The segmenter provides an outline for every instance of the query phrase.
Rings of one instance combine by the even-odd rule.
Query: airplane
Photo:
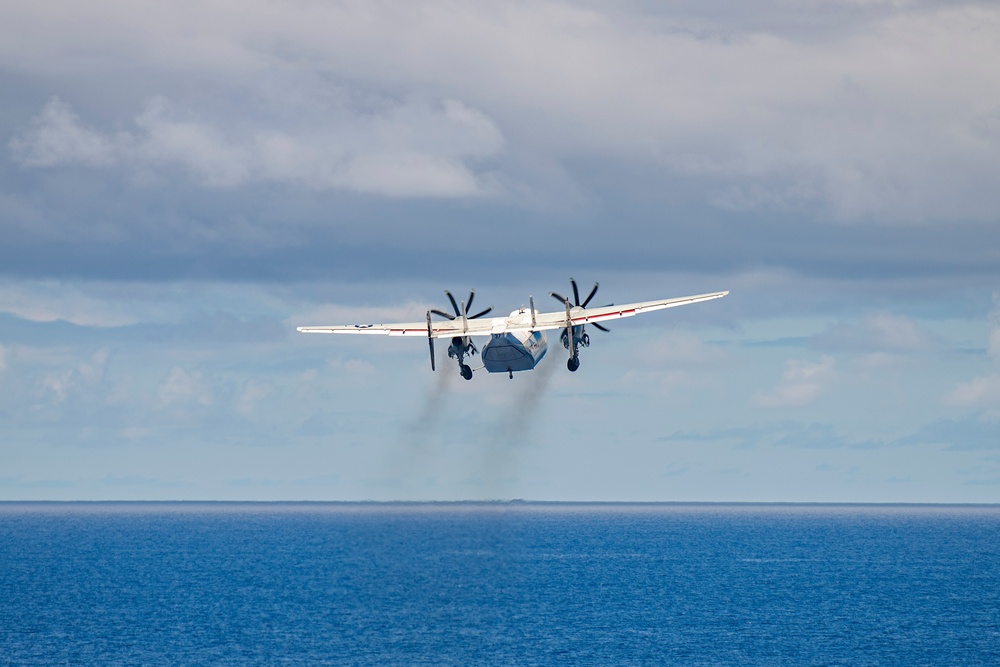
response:
[[[458,302],[449,291],[445,291],[455,314],[436,309],[428,310],[425,322],[315,326],[296,327],[302,333],[353,334],[403,336],[426,336],[429,344],[431,369],[436,370],[434,343],[435,338],[451,338],[447,356],[457,360],[460,374],[466,380],[472,380],[474,369],[464,361],[479,352],[471,337],[489,335],[490,339],[482,349],[481,357],[485,370],[490,373],[507,373],[512,380],[514,372],[533,370],[546,354],[547,346],[545,331],[561,329],[561,342],[570,355],[566,364],[569,371],[574,372],[580,367],[579,352],[591,344],[585,327],[589,324],[604,332],[610,331],[601,322],[724,297],[730,292],[725,291],[675,298],[587,308],[598,289],[598,282],[582,302],[576,280],[570,278],[574,301],[555,292],[548,294],[564,305],[564,310],[542,313],[535,309],[533,297],[529,295],[529,307],[512,311],[509,316],[480,319],[494,310],[491,306],[478,313],[469,314],[476,291],[471,290],[467,301]],[[447,321],[432,321],[432,314],[442,317]]]

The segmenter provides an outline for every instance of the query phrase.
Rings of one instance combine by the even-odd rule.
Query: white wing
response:
[[[449,321],[431,321],[431,337],[437,338],[523,331],[538,331],[565,328],[567,324],[566,310],[543,313],[536,313],[533,321],[527,309],[522,309],[507,317],[481,318],[464,322],[459,318]],[[729,291],[718,292],[684,297],[586,309],[577,306],[570,310],[570,319],[574,326],[628,317],[658,310],[726,297]],[[297,327],[297,331],[305,333],[360,334],[400,336],[428,336],[428,325],[424,322],[314,326]]]
[[[570,319],[574,326],[584,325],[593,322],[600,322],[632,316],[669,308],[721,298],[727,295],[728,291],[659,300],[640,302],[621,305],[590,308],[575,307],[570,309]],[[567,327],[567,315],[566,310],[536,314],[534,327],[526,327],[532,330],[547,330]],[[522,325],[517,329],[525,329]]]
[[[357,334],[401,336],[428,336],[428,327],[426,321],[420,322],[377,324],[336,325],[322,326],[309,326],[297,327],[297,332],[308,333]],[[504,323],[505,318],[482,318],[474,320],[469,320],[464,328],[461,318],[451,321],[431,321],[431,337],[438,338],[468,335],[485,335],[492,332],[494,319]]]

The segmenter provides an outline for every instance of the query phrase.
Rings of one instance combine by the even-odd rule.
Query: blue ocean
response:
[[[284,503],[0,503],[0,664],[13,665],[1000,665],[1000,506],[932,506],[465,503],[448,504]]]

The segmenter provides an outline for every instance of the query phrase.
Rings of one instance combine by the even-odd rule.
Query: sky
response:
[[[991,2],[764,0],[760,2],[420,2],[13,0],[0,7],[0,500],[418,500],[517,500],[1000,503],[1000,7]],[[423,339],[300,335],[295,326],[417,320],[475,287],[477,304],[503,314],[529,302],[558,310],[548,291],[567,292],[571,275],[586,289],[599,280],[598,303],[624,303],[730,289],[726,298],[609,323],[610,335],[595,330],[578,372],[569,374],[557,336],[535,372],[462,378],[439,344],[438,372],[431,372]]]

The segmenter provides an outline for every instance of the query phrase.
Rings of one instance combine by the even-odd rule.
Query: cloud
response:
[[[387,196],[410,197],[429,196],[433,197],[472,196],[486,193],[490,188],[486,180],[480,181],[458,160],[442,158],[414,153],[397,153],[359,156],[350,162],[344,174],[337,179],[344,187],[358,191]]]
[[[53,404],[62,404],[73,395],[89,395],[98,384],[104,380],[110,354],[109,349],[101,349],[94,353],[90,358],[78,363],[73,367],[43,373],[37,382],[36,396],[49,399]]]
[[[915,433],[899,440],[897,444],[931,444],[943,446],[950,450],[967,451],[1000,449],[1000,415],[991,415],[988,411],[958,419],[939,419],[925,425]]]
[[[980,3],[846,4],[818,9],[814,3],[756,2],[754,14],[735,4],[589,7],[566,3],[444,4],[348,3],[282,6],[252,0],[236,12],[225,2],[121,5],[109,2],[62,8],[57,22],[43,6],[23,5],[0,13],[10,36],[0,55],[13,71],[90,81],[113,74],[118,85],[177,100],[187,114],[152,105],[127,135],[145,159],[181,166],[211,188],[258,182],[288,182],[392,196],[460,197],[493,193],[497,182],[476,161],[506,152],[510,179],[538,187],[531,177],[553,167],[565,176],[579,158],[665,168],[673,177],[696,177],[706,203],[737,210],[821,210],[835,219],[917,221],[992,220],[1000,197],[990,185],[1000,176],[1000,107],[994,67],[1000,10]],[[79,122],[66,106],[50,103],[28,131],[15,142],[22,164],[38,166],[61,163],[104,164],[122,159],[120,135],[98,132]],[[440,105],[411,101],[430,92]],[[237,96],[241,103],[226,105],[218,100]],[[416,173],[406,165],[423,165],[428,171]]]
[[[361,359],[337,359],[329,359],[324,365],[324,371],[335,377],[340,381],[349,381],[356,384],[366,384],[375,377],[378,371],[375,365],[369,361]]]
[[[965,406],[1000,405],[1000,374],[989,374],[958,383],[944,398],[945,404],[955,406]]]
[[[660,335],[648,344],[642,352],[643,364],[647,366],[693,369],[716,368],[724,366],[729,360],[727,352],[719,347],[706,343],[701,336],[691,332],[672,330]]]
[[[987,350],[989,356],[995,363],[1000,364],[1000,293],[994,293],[993,298],[995,306],[993,310],[988,317],[988,321],[990,328],[988,336]]]
[[[750,13],[736,3],[693,5],[465,4],[309,3],[286,6],[251,0],[237,12],[225,2],[122,5],[110,0],[82,7],[0,6],[10,39],[0,46],[6,74],[0,143],[10,145],[12,162],[1,164],[0,215],[7,222],[0,267],[20,275],[156,279],[192,275],[259,281],[324,277],[393,276],[514,273],[582,262],[612,269],[689,270],[700,273],[757,270],[858,279],[989,274],[995,265],[993,213],[1000,206],[997,108],[992,63],[998,46],[984,36],[997,11],[971,5],[827,5],[763,2]],[[921,222],[898,230],[890,222]]]
[[[752,401],[755,405],[763,407],[796,407],[808,405],[814,402],[822,392],[825,384],[833,377],[834,358],[824,355],[819,362],[810,362],[802,360],[787,360],[781,383],[771,391],[754,393]]]
[[[92,129],[84,127],[69,105],[58,98],[52,98],[39,114],[32,119],[29,127],[22,135],[13,137],[9,143],[13,158],[24,167],[49,167],[69,163],[77,163],[93,166],[106,166],[116,162],[119,149],[114,138],[109,138]]]
[[[993,297],[994,301],[994,308],[987,317],[989,327],[986,344],[987,356],[991,361],[994,367],[995,371],[959,383],[944,396],[945,405],[961,406],[984,407],[991,409],[991,413],[1000,416],[1000,293],[995,293]]]
[[[136,130],[108,136],[83,126],[68,104],[53,97],[25,130],[8,142],[15,161],[26,169],[76,164],[97,167],[121,164],[146,168],[181,167],[207,188],[231,188],[261,182],[287,183],[315,189],[341,189],[393,197],[464,197],[494,194],[498,185],[489,174],[476,174],[467,161],[490,157],[501,150],[505,141],[496,125],[484,114],[456,100],[445,100],[437,107],[413,101],[394,105],[378,114],[344,114],[332,124],[293,131],[273,129],[246,120],[227,129],[172,107],[164,98],[153,98],[135,121]]]
[[[167,376],[160,384],[157,391],[160,407],[199,405],[204,407],[211,406],[214,401],[213,392],[200,371],[189,371],[176,366],[171,368]]]
[[[957,451],[1000,450],[1000,416],[994,417],[985,412],[959,419],[938,419],[928,422],[906,435],[892,438],[871,438],[852,436],[826,422],[808,423],[788,420],[701,431],[680,431],[657,439],[669,442],[727,442],[740,449],[750,449],[762,446],[785,447],[793,449],[857,449],[862,450],[929,445]]]
[[[275,388],[268,384],[253,380],[250,380],[245,383],[243,390],[236,400],[234,408],[235,412],[245,417],[250,418],[260,414],[261,403],[272,396],[275,392]]]
[[[1000,99],[975,88],[991,77],[975,59],[996,49],[979,26],[997,23],[997,13],[933,8],[902,11],[828,34],[824,40],[812,41],[801,33],[749,32],[730,46],[703,47],[703,64],[690,72],[713,85],[733,79],[731,85],[721,84],[720,107],[735,111],[728,129],[720,132],[718,144],[702,137],[697,149],[674,153],[669,161],[691,173],[741,177],[738,186],[720,186],[719,205],[740,210],[799,210],[818,203],[839,220],[863,220],[875,217],[898,220],[942,219],[950,216],[986,218],[988,198],[977,197],[970,184],[986,173],[998,174],[1000,163],[996,158],[997,135],[974,131],[996,112]],[[944,42],[960,34],[971,38],[964,53],[945,53]],[[949,109],[931,99],[944,88],[962,101]],[[707,112],[707,125],[720,121],[725,112]],[[711,91],[693,96],[703,101],[713,97]]]
[[[881,447],[885,443],[864,439],[852,438],[842,433],[829,423],[806,423],[786,420],[784,421],[695,432],[678,432],[658,439],[663,441],[698,442],[732,442],[738,448],[745,449],[758,447],[763,445],[798,449],[825,449],[858,448],[865,449]]]
[[[120,298],[94,296],[82,285],[56,281],[19,281],[1,280],[0,285],[0,313],[7,313],[32,322],[50,322],[63,321],[80,326],[97,327],[119,327],[137,323],[143,319],[141,315],[133,310]],[[144,311],[152,310],[147,304],[139,308]],[[100,292],[100,286],[95,290]]]
[[[1000,477],[995,477],[991,478],[979,478],[967,480],[964,484],[968,485],[977,486],[1000,486]]]
[[[909,353],[926,351],[931,348],[934,342],[932,336],[922,330],[912,318],[883,312],[866,315],[860,322],[841,322],[831,327],[826,331],[813,337],[812,342],[821,348],[859,352]]]

